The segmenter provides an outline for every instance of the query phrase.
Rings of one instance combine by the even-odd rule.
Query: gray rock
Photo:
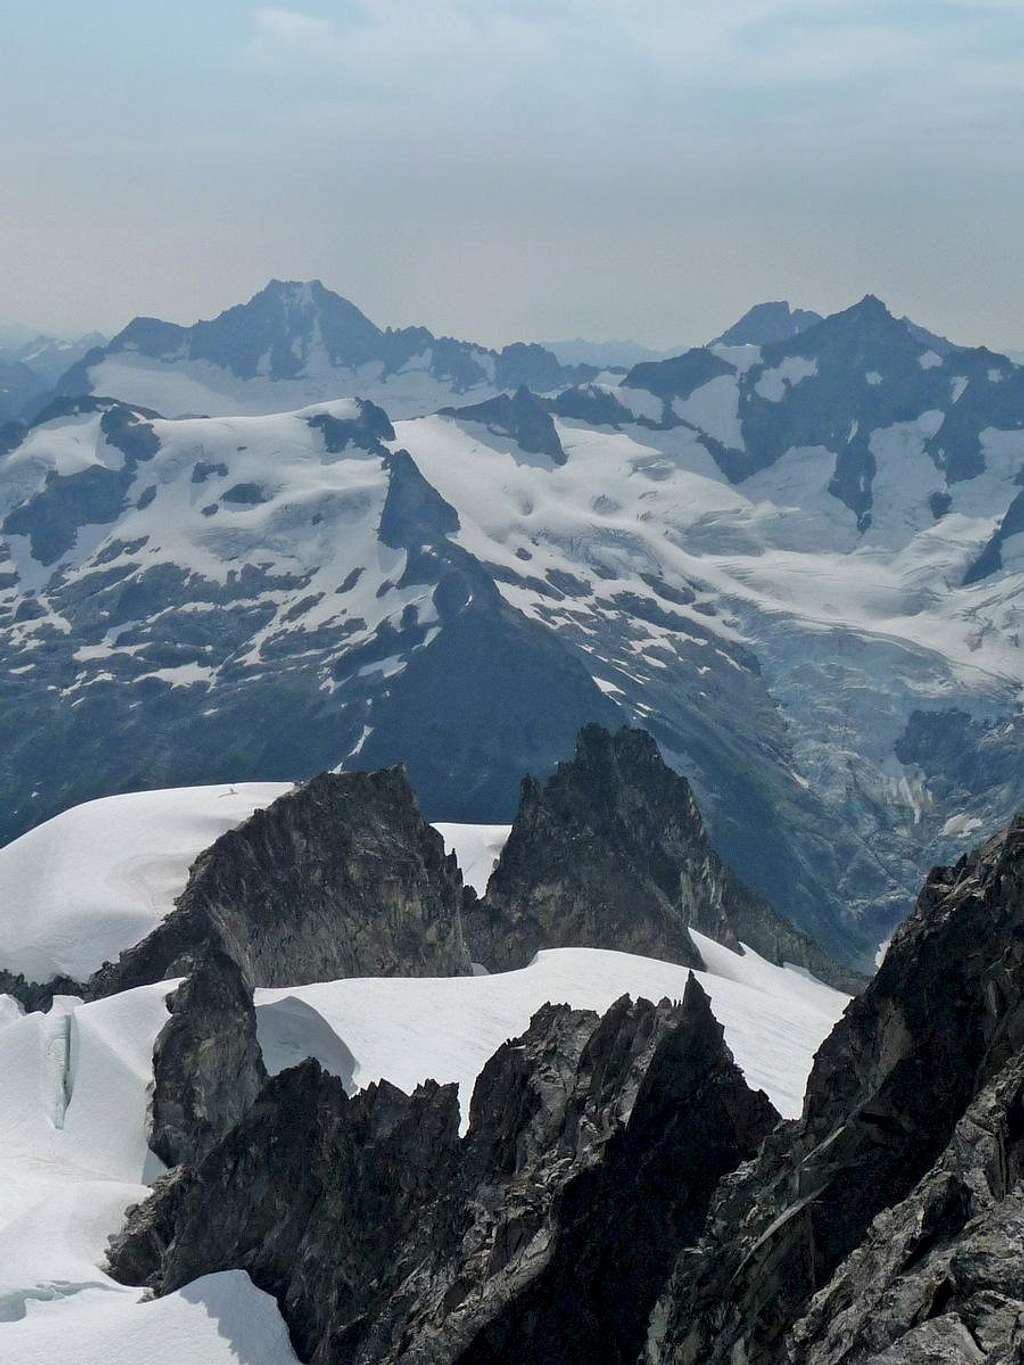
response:
[[[1024,1220],[1024,1057],[1016,1055],[971,1105],[936,1164],[905,1200],[878,1216],[865,1239],[813,1301],[805,1318],[795,1327],[790,1346],[791,1359],[801,1365],[860,1365],[877,1360],[923,1365],[926,1360],[1019,1360],[1024,1352]]]
[[[636,953],[699,967],[702,963],[689,931],[690,927],[742,953],[741,941],[773,961],[800,963],[827,980],[856,987],[855,975],[836,966],[811,940],[780,918],[724,865],[711,846],[689,783],[665,764],[653,739],[646,731],[623,729],[613,735],[595,724],[581,730],[574,758],[561,764],[546,782],[524,781],[519,812],[482,902],[470,902],[463,916],[472,957],[495,971],[524,967],[541,948],[588,946]]]
[[[278,1299],[300,1358],[323,1365],[329,1362],[468,1365],[507,1359],[578,1362],[635,1360],[647,1315],[680,1245],[697,1233],[717,1176],[751,1154],[778,1117],[763,1094],[748,1091],[698,984],[691,978],[682,1004],[619,1001],[605,1017],[546,1004],[523,1036],[504,1045],[484,1067],[474,1093],[468,1134],[459,1140],[456,1088],[427,1082],[408,1097],[383,1081],[348,1100],[340,1082],[311,1061],[271,1079],[245,1117],[198,1163],[159,1187],[110,1247],[113,1275],[167,1293],[205,1273],[236,1266]]]
[[[548,455],[555,465],[564,465],[567,458],[547,407],[527,387],[519,386],[513,394],[503,393],[481,403],[458,408],[450,407],[441,410],[442,415],[452,416],[464,421],[478,422],[486,425],[488,429],[512,438],[524,453]]]
[[[647,1359],[689,1365],[771,1365],[804,1359],[792,1329],[847,1258],[859,1248],[869,1282],[874,1254],[893,1261],[904,1268],[898,1241],[918,1237],[917,1255],[956,1238],[969,1219],[978,1180],[968,1181],[969,1199],[951,1179],[975,1128],[992,1123],[993,1101],[985,1100],[956,1137],[956,1125],[985,1086],[1018,1057],[1024,1040],[1024,817],[952,868],[937,868],[927,880],[914,915],[899,930],[875,979],[851,1005],[815,1057],[802,1119],[776,1130],[756,1161],[722,1182],[699,1246],[682,1254],[658,1312],[659,1332]],[[961,1244],[975,1271],[965,1271],[965,1288],[953,1291],[970,1301],[974,1283],[1000,1279],[999,1259],[1022,1264],[1015,1194],[974,1247],[969,1236]],[[832,1312],[842,1314],[853,1293],[848,1269],[802,1328],[803,1338],[819,1343]],[[902,1203],[952,1143],[959,1155],[894,1223],[868,1233],[875,1216]],[[1020,1108],[1004,1100],[1009,1147],[995,1135],[994,1155],[1007,1164],[994,1189],[1015,1181]],[[940,1355],[905,1356],[909,1360],[938,1359],[960,1332],[946,1323]],[[824,1345],[815,1360],[847,1359]],[[933,1318],[946,1311],[939,1293]],[[1006,1087],[1018,1086],[1016,1074],[1007,1073]]]
[[[191,971],[213,949],[233,959],[248,980],[259,986],[294,985],[349,976],[416,976],[469,974],[471,967],[461,926],[462,881],[454,855],[446,855],[442,837],[424,821],[403,770],[395,768],[376,773],[324,774],[278,800],[220,838],[197,859],[174,911],[144,940],[94,976],[89,993],[103,995]]]
[[[172,1017],[158,1035],[154,1049],[154,1087],[151,1106],[149,1147],[169,1166],[197,1161],[238,1122],[253,1103],[267,1077],[256,1033],[256,1017],[251,988],[233,958],[211,948],[184,984],[167,1001]]]

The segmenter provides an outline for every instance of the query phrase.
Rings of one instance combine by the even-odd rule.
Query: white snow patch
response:
[[[794,387],[805,379],[815,376],[818,372],[816,359],[797,356],[786,357],[778,366],[765,370],[759,377],[755,385],[755,392],[760,396],[772,402],[781,402]]]
[[[465,824],[442,822],[434,826],[444,839],[446,851],[455,853],[461,869],[464,882],[482,896],[494,866],[507,840],[511,826],[500,824],[489,825]]]
[[[700,386],[685,400],[675,398],[671,406],[676,415],[730,448],[743,449],[742,429],[739,413],[739,385],[737,375],[721,375]]]
[[[949,817],[942,826],[941,833],[942,837],[965,837],[984,827],[981,818],[971,816],[965,813],[958,813]]]
[[[923,370],[927,370],[943,365],[943,358],[933,350],[929,350],[918,356],[918,364]]]
[[[732,345],[717,343],[710,347],[710,351],[721,359],[734,366],[740,374],[744,374],[755,365],[761,362],[761,348],[755,344]]]

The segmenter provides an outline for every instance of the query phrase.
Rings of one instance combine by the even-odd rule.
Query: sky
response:
[[[1024,0],[369,0],[308,0],[295,7],[216,0],[0,1],[4,75],[0,90],[0,319],[55,331],[116,330],[138,313],[186,323],[248,298],[271,278],[320,278],[383,325],[415,324],[497,346],[518,338],[630,337],[658,348],[715,336],[756,300],[779,298],[827,313],[874,291],[893,308],[964,343],[1024,348]]]

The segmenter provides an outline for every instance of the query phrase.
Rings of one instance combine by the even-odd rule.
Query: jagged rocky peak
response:
[[[870,293],[848,308],[818,321],[789,338],[767,346],[767,357],[799,353],[813,356],[820,352],[831,361],[837,362],[845,358],[852,364],[895,357],[916,363],[923,348],[901,320],[897,319],[879,297]]]
[[[642,1346],[649,1312],[680,1248],[696,1236],[718,1177],[752,1155],[778,1118],[764,1094],[748,1090],[698,983],[691,978],[681,1004],[620,1000],[602,1017],[562,1005],[544,1005],[523,1035],[504,1045],[485,1066],[475,1088],[468,1133],[459,1140],[456,1087],[425,1083],[409,1097],[383,1081],[348,1099],[340,1083],[311,1060],[268,1081],[253,1107],[200,1163],[184,1167],[129,1216],[128,1227],[111,1245],[110,1265],[115,1277],[167,1293],[208,1272],[240,1267],[278,1300],[299,1357],[316,1365],[342,1360],[363,1364],[481,1365],[511,1358],[633,1365]]]
[[[484,397],[524,385],[537,392],[550,392],[593,377],[599,372],[590,365],[562,365],[551,352],[536,344],[514,343],[498,352],[468,341],[436,336],[423,326],[380,328],[350,301],[316,281],[274,280],[246,301],[210,319],[183,326],[150,317],[137,317],[108,343],[91,348],[61,374],[56,389],[65,394],[113,392],[127,399],[160,392],[159,408],[169,417],[183,416],[177,405],[186,399],[210,415],[294,410],[331,396],[381,395],[393,417],[432,412],[460,393]],[[188,379],[184,386],[166,383],[166,371]]]
[[[239,378],[250,379],[263,372],[273,378],[288,378],[300,373],[315,343],[322,344],[331,363],[356,366],[378,354],[382,333],[356,306],[316,281],[271,281],[246,302],[229,308],[215,318],[184,327],[151,318],[137,317],[109,343],[112,351],[133,350],[155,358],[204,360],[229,370]]]
[[[822,320],[822,316],[814,311],[791,307],[788,301],[769,301],[753,306],[735,323],[711,343],[731,346],[746,345],[760,346],[790,339]]]
[[[739,952],[744,942],[772,960],[797,962],[834,981],[851,981],[821,950],[745,887],[713,852],[690,785],[664,763],[654,739],[646,731],[625,728],[614,734],[598,725],[587,725],[579,734],[574,758],[559,765],[544,783],[528,777],[523,784],[519,811],[482,902],[469,906],[464,920],[473,958],[498,971],[524,966],[542,947],[589,946],[635,952],[696,967],[703,964],[688,929],[692,928]]]
[[[699,1248],[683,1253],[660,1315],[666,1326],[651,1360],[722,1365],[741,1358],[753,1365],[834,1362],[1012,1359],[1018,1319],[1014,1312],[996,1312],[983,1286],[1005,1296],[1000,1277],[1009,1253],[1018,1269],[1024,1258],[1024,1227],[1017,1206],[1019,1187],[1009,1173],[1020,1166],[1019,1058],[1024,1039],[1024,817],[1018,817],[1005,831],[951,868],[937,868],[928,879],[913,915],[896,934],[876,977],[846,1012],[816,1056],[801,1121],[779,1129],[757,1160],[722,1185]],[[948,1357],[898,1343],[919,1321],[908,1306],[916,1299],[926,1318],[948,1318],[924,1335],[946,1338]],[[955,1346],[970,1337],[970,1315],[984,1316],[990,1344],[957,1356]],[[895,1354],[880,1354],[885,1337]]]
[[[152,934],[94,977],[93,994],[103,994],[190,971],[212,947],[227,953],[256,986],[294,985],[349,976],[467,975],[471,969],[461,925],[462,878],[454,856],[446,854],[442,837],[424,820],[403,768],[367,773],[325,773],[278,800],[220,838],[196,860],[173,912]]]

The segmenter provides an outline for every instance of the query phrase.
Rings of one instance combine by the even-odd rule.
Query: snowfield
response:
[[[623,994],[655,1000],[681,998],[689,971],[682,966],[609,950],[570,948],[542,951],[526,969],[499,974],[442,978],[354,979],[256,992],[260,1042],[269,1068],[276,1072],[312,1054],[355,1089],[385,1078],[407,1091],[428,1076],[443,1082],[458,1081],[465,1121],[474,1082],[485,1061],[504,1041],[523,1032],[536,1010],[549,1001],[603,1012]],[[795,969],[776,967],[748,949],[742,956],[694,932],[693,937],[709,969],[698,976],[725,1031],[727,1040],[751,1087],[764,1089],[784,1117],[798,1115],[813,1054],[847,1003],[848,997]]]
[[[434,826],[444,838],[446,851],[455,853],[458,859],[464,882],[482,896],[485,891],[489,877],[507,839],[511,825],[473,825],[441,822]]]

